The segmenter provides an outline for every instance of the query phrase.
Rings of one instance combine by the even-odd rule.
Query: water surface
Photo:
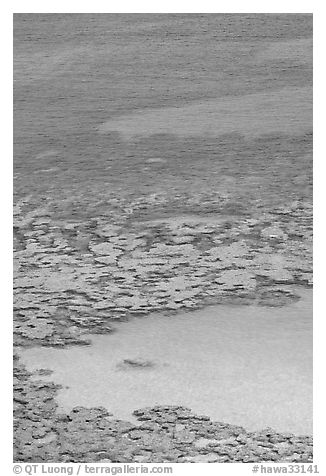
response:
[[[311,110],[312,70],[312,15],[294,14],[14,14],[14,139],[15,192],[18,196],[37,193],[60,200],[64,194],[83,193],[87,183],[101,195],[119,184],[123,189],[132,188],[143,193],[147,180],[143,170],[137,174],[137,161],[154,157],[170,158],[173,163],[178,157],[182,162],[182,172],[174,168],[165,171],[168,183],[179,177],[181,182],[172,184],[174,189],[184,183],[183,176],[194,156],[200,167],[206,160],[231,163],[239,159],[247,166],[254,157],[267,170],[280,154],[283,160],[276,166],[280,176],[284,176],[290,161],[295,157],[295,167],[282,186],[293,187],[293,176],[300,167],[301,157],[305,152],[312,126]],[[239,154],[239,140],[230,140],[226,146],[216,138],[233,132],[244,136]],[[153,174],[148,181],[156,189],[161,184],[162,174]],[[274,140],[265,140],[262,148],[254,139],[273,134]],[[252,173],[248,167],[241,174],[248,175]],[[197,182],[198,170],[191,181]],[[125,180],[129,173],[135,180]],[[126,163],[131,168],[127,171],[123,168]],[[134,136],[147,139],[137,141]],[[281,184],[282,177],[274,180]],[[162,132],[170,136],[159,137]],[[117,165],[111,169],[111,161]]]
[[[174,134],[182,136],[188,136],[217,137],[224,134],[236,133],[251,137],[258,137],[265,134],[281,134],[285,133],[299,136],[312,131],[312,97],[311,88],[285,88],[280,91],[274,92],[250,94],[238,97],[208,100],[180,107],[166,107],[143,112],[139,112],[106,122],[99,127],[100,132],[118,132],[128,138],[135,136],[142,136],[158,134]]]

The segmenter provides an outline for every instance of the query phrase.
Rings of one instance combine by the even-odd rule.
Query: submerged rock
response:
[[[288,291],[280,289],[270,289],[260,293],[259,298],[257,303],[261,306],[272,307],[281,307],[288,304],[296,302],[300,300],[300,296]]]
[[[151,368],[155,366],[155,364],[153,361],[141,359],[137,358],[139,359],[125,359],[120,363],[116,367],[122,370],[137,369],[142,369]]]

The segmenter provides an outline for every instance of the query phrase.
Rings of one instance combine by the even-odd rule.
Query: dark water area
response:
[[[309,114],[303,114],[301,135],[293,136],[285,119],[282,132],[248,139],[234,127],[234,132],[222,135],[218,133],[205,137],[192,131],[182,137],[165,132],[127,138],[113,129],[110,133],[98,134],[101,124],[135,113],[140,114],[156,109],[180,108],[206,101],[240,98],[253,94],[274,94],[287,88],[299,91],[296,101],[300,111],[300,91],[312,93],[312,15],[295,14],[22,14],[14,15],[14,154],[15,192],[19,197],[31,194],[57,198],[72,192],[77,197],[87,189],[101,191],[121,188],[143,193],[161,186],[172,190],[193,187],[214,189],[216,182],[211,179],[212,170],[218,176],[228,174],[236,180],[236,189],[245,186],[246,192],[253,191],[251,178],[250,186],[243,185],[246,177],[258,175],[255,195],[262,193],[267,176],[275,178],[269,186],[270,197],[296,195],[299,188],[307,197],[311,190],[311,171],[312,125]],[[167,159],[166,165],[143,170],[144,161],[153,157]],[[306,110],[311,109],[311,103],[301,106]]]

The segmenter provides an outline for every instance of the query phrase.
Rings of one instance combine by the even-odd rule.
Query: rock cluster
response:
[[[22,199],[16,204],[15,225],[14,301],[16,344],[23,345],[38,343],[45,345],[61,345],[85,342],[82,336],[84,332],[110,332],[113,321],[157,311],[191,309],[208,304],[241,300],[245,303],[255,300],[261,305],[276,305],[298,299],[291,289],[291,285],[311,286],[311,235],[307,220],[311,210],[305,203],[294,203],[289,210],[279,207],[261,215],[260,208],[247,214],[227,215],[228,199],[219,195],[192,197],[185,195],[173,198],[174,204],[181,202],[184,212],[180,213],[181,203],[175,213],[166,215],[165,209],[171,208],[168,197],[162,193],[135,198],[126,204],[122,199],[117,212],[117,199],[112,199],[109,209],[111,213],[84,221],[67,222],[67,220],[53,219],[50,207],[30,208],[28,199]],[[200,215],[190,214],[189,209],[194,201],[201,199],[211,211]]]
[[[213,422],[206,416],[193,414],[190,409],[179,406],[160,406],[135,410],[134,414],[139,421],[139,425],[116,419],[104,408],[89,408],[77,407],[67,414],[58,412],[55,396],[58,388],[53,384],[31,379],[30,375],[15,358],[14,388],[15,392],[14,407],[14,462],[141,462],[145,463],[162,462],[194,463],[199,462],[256,462],[260,461],[281,462],[287,461],[305,463],[312,461],[312,439],[308,437],[300,437],[289,434],[281,434],[269,429],[257,432],[248,432],[242,427],[219,422]]]
[[[270,201],[270,189],[258,199],[245,188],[245,201],[237,197],[241,187],[237,182],[234,188],[221,177],[218,189],[194,184],[190,192],[188,182],[178,189],[172,176],[147,191],[124,193],[124,189],[100,190],[89,185],[80,193],[80,182],[67,185],[67,176],[62,178],[63,190],[46,190],[44,197],[25,194],[30,187],[23,183],[23,193],[14,203],[14,329],[16,346],[47,345],[51,346],[88,345],[83,334],[112,332],[115,322],[156,311],[173,313],[181,309],[187,310],[214,303],[257,303],[263,306],[280,306],[299,299],[291,286],[311,286],[312,258],[312,207],[306,199],[298,199],[284,206],[284,199]],[[310,462],[312,457],[312,443],[311,438],[277,434],[271,430],[255,433],[224,423],[211,422],[208,417],[194,415],[190,410],[180,407],[160,407],[135,411],[141,426],[117,420],[104,409],[76,408],[68,414],[58,413],[55,398],[57,387],[53,384],[34,380],[15,358],[14,403],[15,461],[30,462],[105,462],[226,462],[277,461]],[[122,362],[125,371],[132,365],[148,366],[156,364],[149,362]],[[102,169],[94,179],[98,185]],[[194,169],[191,173],[197,177],[200,171]]]

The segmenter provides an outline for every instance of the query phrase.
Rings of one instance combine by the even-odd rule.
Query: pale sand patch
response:
[[[117,417],[128,420],[132,419],[132,411],[140,407],[170,404],[183,405],[191,408],[194,412],[207,415],[216,420],[241,425],[250,430],[257,430],[269,426],[277,430],[299,434],[312,434],[312,291],[305,290],[300,301],[281,308],[270,308],[253,306],[216,306],[193,312],[179,314],[171,317],[153,315],[117,325],[117,333],[91,336],[93,345],[61,349],[41,347],[22,350],[21,357],[28,370],[48,368],[55,372],[50,376],[36,377],[55,382],[64,386],[57,397],[61,408],[69,411],[75,406],[104,406]],[[135,361],[153,363],[145,368],[122,367],[122,362]]]
[[[103,133],[117,131],[127,139],[136,136],[149,136],[155,134],[175,134],[181,136],[210,136],[217,137],[223,134],[237,133],[254,137],[264,134],[276,133],[280,134],[297,135],[312,131],[312,90],[308,87],[300,88],[285,88],[279,91],[266,92],[236,97],[228,97],[208,100],[179,107],[170,107],[155,109],[145,112],[138,112],[105,122],[99,128],[99,132]]]
[[[196,216],[198,215],[178,215],[173,217],[169,216],[160,218],[137,221],[138,225],[144,224],[147,225],[156,225],[165,224],[173,228],[190,225],[191,227],[202,224],[213,225],[217,225],[222,224],[230,219],[230,217],[215,215],[209,214],[211,215]]]

